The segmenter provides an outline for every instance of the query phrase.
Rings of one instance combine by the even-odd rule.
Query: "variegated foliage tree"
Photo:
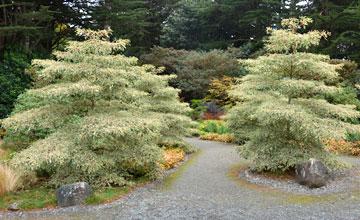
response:
[[[338,79],[337,70],[342,66],[331,64],[329,56],[310,53],[306,52],[310,47],[318,45],[321,39],[327,37],[329,33],[321,31],[315,31],[305,32],[305,27],[313,20],[303,17],[298,19],[294,18],[282,20],[282,29],[268,29],[269,37],[266,43],[267,54],[256,59],[241,61],[247,67],[250,74],[242,78],[231,93],[240,101],[231,111],[229,117],[229,125],[239,140],[245,139],[247,143],[239,148],[240,154],[253,162],[252,168],[259,171],[283,171],[293,168],[296,164],[312,158],[317,158],[322,160],[330,166],[337,164],[333,157],[325,151],[323,141],[329,138],[342,138],[346,133],[359,131],[359,126],[349,123],[357,120],[360,114],[355,110],[355,106],[343,105],[333,105],[320,98],[322,94],[332,93],[342,89],[335,86]]]
[[[125,40],[110,41],[111,30],[96,31],[86,30],[78,30],[78,35],[85,38],[84,42],[70,41],[65,51],[54,51],[55,60],[34,60],[35,80],[34,87],[19,97],[16,107],[11,116],[2,122],[7,131],[7,140],[18,144],[17,151],[10,162],[11,166],[20,170],[26,174],[31,173],[48,176],[51,183],[56,185],[69,182],[80,181],[87,181],[96,186],[111,185],[123,185],[129,183],[133,177],[156,175],[160,161],[162,157],[161,150],[156,144],[165,139],[178,139],[184,134],[189,120],[185,115],[188,110],[188,106],[178,100],[178,90],[168,86],[168,80],[173,76],[157,75],[162,70],[150,65],[138,66],[136,58],[120,55],[129,42]]]

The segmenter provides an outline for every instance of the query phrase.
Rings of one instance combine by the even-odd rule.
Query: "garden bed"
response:
[[[0,211],[7,211],[8,207],[13,203],[17,203],[20,210],[24,210],[51,209],[56,208],[56,204],[55,189],[38,186],[27,190],[23,190],[12,192],[7,193],[0,197]],[[95,205],[109,203],[116,200],[121,198],[131,192],[137,188],[145,185],[151,182],[151,180],[144,178],[138,178],[140,179],[134,180],[133,184],[129,186],[117,187],[111,187],[100,189],[95,190],[92,196],[85,200],[85,205]],[[165,170],[170,170],[182,164],[187,158],[185,153],[182,149],[176,148],[169,148],[164,150],[164,160],[160,166],[164,169],[167,176],[168,172]],[[2,152],[6,153],[6,151],[1,151]]]
[[[203,120],[205,121],[200,121],[196,128],[191,128],[190,133],[194,136],[198,137],[203,140],[215,141],[227,143],[234,143],[235,139],[234,135],[230,133],[229,129],[226,124],[223,120]]]
[[[53,188],[39,187],[41,186],[30,189],[12,192],[10,192],[0,197],[0,210],[6,211],[9,206],[14,203],[17,203],[20,210],[33,210],[46,208],[49,209],[56,207],[56,202],[55,191]],[[85,200],[85,205],[93,205],[107,203],[118,199],[135,189],[151,181],[147,179],[139,179],[134,181],[134,184],[130,186],[116,187],[111,187],[100,189],[95,190],[92,196]]]
[[[346,193],[358,190],[359,192],[360,178],[360,159],[353,158],[352,162],[349,158],[341,158],[342,160],[346,160],[352,163],[353,167],[349,168],[349,169],[333,172],[329,181],[327,185],[319,188],[310,188],[306,186],[298,184],[295,179],[295,175],[292,173],[278,174],[263,172],[265,173],[260,173],[254,172],[249,170],[248,166],[244,165],[235,167],[231,170],[231,174],[232,178],[236,178],[245,183],[252,185],[253,187],[265,190],[274,190],[293,194],[304,195],[315,195],[313,196],[327,195],[341,193]]]

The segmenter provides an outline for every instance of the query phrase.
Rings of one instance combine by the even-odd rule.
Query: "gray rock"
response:
[[[79,205],[83,204],[86,198],[87,198],[92,194],[92,190],[90,185],[88,183],[84,182],[77,182],[79,183],[75,183],[62,186],[56,191],[57,204],[61,207],[65,207]]]
[[[321,161],[314,159],[310,159],[310,160],[302,164],[297,165],[295,170],[296,174],[296,179],[299,184],[309,186],[307,187],[314,188],[318,188],[326,185],[328,181],[330,178],[330,173],[328,169]]]
[[[16,203],[13,203],[8,206],[8,210],[11,211],[19,211],[20,209],[18,203],[14,202]]]

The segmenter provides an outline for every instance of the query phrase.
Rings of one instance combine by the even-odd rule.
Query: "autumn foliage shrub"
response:
[[[178,164],[185,159],[185,153],[182,149],[176,148],[169,148],[164,150],[164,160],[161,165],[165,169],[169,169],[173,168]]]
[[[342,154],[356,156],[360,156],[360,141],[350,142],[351,141],[341,140],[328,140],[330,141],[326,141],[326,149],[331,152],[339,154]]]
[[[221,76],[223,77],[216,78],[211,81],[209,88],[209,94],[205,98],[214,102],[218,105],[224,107],[230,107],[234,105],[235,104],[235,100],[229,95],[229,91],[230,91],[232,86],[235,85],[236,81],[234,77],[225,76]]]
[[[233,143],[235,142],[235,138],[234,135],[230,134],[226,134],[210,133],[206,133],[202,135],[201,134],[200,139],[205,140],[215,141],[229,143]]]

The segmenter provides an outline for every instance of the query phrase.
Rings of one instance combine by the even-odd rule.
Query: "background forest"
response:
[[[266,34],[266,27],[278,27],[282,18],[305,16],[313,18],[314,22],[308,29],[328,30],[331,34],[327,41],[322,41],[316,53],[328,54],[334,59],[348,59],[356,62],[347,62],[346,68],[348,93],[328,98],[337,103],[354,96],[354,86],[357,80],[355,71],[360,60],[360,29],[359,25],[360,15],[360,4],[357,0],[216,0],[189,1],[185,0],[62,0],[47,1],[39,0],[25,0],[19,1],[1,0],[0,5],[0,86],[2,92],[0,98],[0,118],[6,117],[11,111],[18,95],[31,85],[31,71],[24,72],[33,58],[50,58],[52,50],[64,48],[68,40],[76,40],[75,28],[103,29],[107,27],[112,27],[114,38],[131,39],[131,46],[126,49],[125,54],[139,57],[143,63],[166,67],[165,74],[174,73],[178,75],[178,79],[172,80],[171,85],[181,89],[181,97],[186,101],[205,98],[216,99],[231,81],[227,76],[231,77],[246,74],[245,70],[237,64],[237,59],[255,57],[264,53],[262,40]],[[216,103],[229,104],[229,100],[217,100]],[[211,93],[211,84],[220,89]]]

